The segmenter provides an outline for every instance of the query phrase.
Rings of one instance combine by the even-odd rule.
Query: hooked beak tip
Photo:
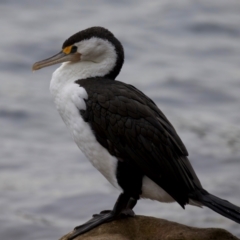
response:
[[[32,72],[36,72],[35,71],[40,69],[37,65],[37,63],[34,63],[32,67]]]

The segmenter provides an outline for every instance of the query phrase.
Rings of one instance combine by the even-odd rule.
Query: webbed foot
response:
[[[138,200],[132,199],[134,200],[129,199],[131,198],[128,194],[122,193],[118,198],[118,199],[113,209],[114,210],[106,210],[102,211],[98,214],[94,214],[92,218],[93,219],[91,219],[85,223],[79,226],[75,227],[73,232],[68,238],[68,240],[71,240],[82,234],[83,234],[104,223],[110,222],[121,218],[125,218],[131,216],[132,218],[135,214],[132,209],[135,205],[137,201]]]

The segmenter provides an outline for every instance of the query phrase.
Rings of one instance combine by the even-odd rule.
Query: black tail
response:
[[[225,200],[219,198],[211,194],[204,190],[202,190],[200,195],[198,195],[197,200],[203,204],[203,205],[224,216],[240,224],[240,207],[236,206],[229,202]]]

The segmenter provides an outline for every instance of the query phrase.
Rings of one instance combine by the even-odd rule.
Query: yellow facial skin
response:
[[[66,54],[67,54],[71,53],[72,47],[73,46],[67,46],[69,47],[65,47],[62,51],[63,52]]]

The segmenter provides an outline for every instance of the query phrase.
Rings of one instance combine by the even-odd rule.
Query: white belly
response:
[[[110,155],[107,150],[100,145],[97,141],[88,123],[83,120],[80,114],[79,110],[85,110],[86,106],[83,99],[87,99],[87,94],[85,89],[74,83],[67,83],[56,91],[55,86],[51,84],[50,89],[54,99],[57,108],[63,120],[67,126],[71,133],[73,138],[77,145],[87,157],[94,167],[98,169],[107,179],[113,186],[119,188],[117,181],[115,171],[116,173],[117,160],[115,157]]]

